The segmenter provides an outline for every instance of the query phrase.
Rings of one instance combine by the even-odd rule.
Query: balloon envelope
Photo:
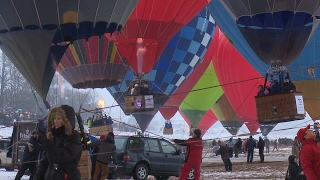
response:
[[[285,0],[280,2],[264,0],[260,1],[254,1],[240,0],[236,1],[228,0],[222,0],[220,1],[230,14],[230,15],[234,20],[238,27],[238,28],[250,46],[257,55],[262,60],[267,64],[271,64],[271,61],[281,60],[283,65],[288,65],[294,61],[299,55],[310,37],[318,25],[317,19],[314,15],[319,13],[318,9],[320,6],[317,0],[311,1],[289,0]]]
[[[101,36],[107,32],[111,33],[117,30],[120,31],[134,8],[138,0],[125,0],[120,3],[116,0],[104,1],[94,0],[90,1],[68,0],[69,1],[59,0],[33,1],[32,0],[20,1],[12,0],[14,1],[5,1],[1,3],[0,10],[1,14],[0,23],[0,40],[1,48],[21,73],[42,98],[45,99],[56,68],[67,46],[60,46],[56,43],[67,41],[74,41],[80,39],[86,39],[92,36]],[[53,42],[57,46],[51,47]]]
[[[131,68],[126,64],[126,60],[118,53],[114,43],[110,42],[105,36],[97,37],[99,36],[94,36],[86,40],[77,40],[70,44],[59,65],[58,70],[63,77],[75,88],[103,88],[115,85],[121,83],[124,78]]]
[[[193,1],[187,0],[161,1],[163,0],[140,0],[120,34],[113,34],[109,38],[116,43],[117,46],[122,55],[126,58],[133,69],[135,73],[149,73],[162,53],[171,38],[198,13],[207,5],[208,1],[204,0]],[[200,22],[199,26],[205,25],[205,22]],[[209,17],[208,12],[205,12],[207,17]]]
[[[147,81],[149,88],[153,90],[154,102],[155,106],[154,111],[157,112],[165,103],[168,99],[178,88],[186,78],[188,78],[200,61],[206,52],[207,48],[211,42],[213,34],[215,30],[215,23],[213,19],[205,13],[207,9],[204,9],[195,17],[170,40],[164,51],[150,73],[143,75]],[[129,86],[134,76],[134,72],[130,71],[127,75],[122,83],[116,86],[108,87],[108,90],[122,108],[124,107],[124,97]]]

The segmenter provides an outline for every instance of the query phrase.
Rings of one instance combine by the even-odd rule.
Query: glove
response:
[[[38,135],[37,142],[42,145],[45,145],[48,140],[47,141],[46,133],[43,131],[39,129],[38,130],[38,134],[37,132]]]

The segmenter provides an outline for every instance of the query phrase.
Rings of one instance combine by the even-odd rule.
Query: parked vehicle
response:
[[[110,168],[111,172],[109,178],[115,179],[120,178],[130,178],[132,177],[136,180],[143,180],[147,179],[148,175],[152,175],[158,180],[165,180],[169,178],[169,176],[178,176],[181,168],[184,162],[184,155],[181,151],[180,148],[176,148],[174,144],[167,140],[160,138],[137,136],[115,136],[115,144],[117,148],[117,157],[118,167],[116,171],[113,171],[113,165],[110,164]],[[192,175],[194,174],[190,173],[189,178],[193,179]]]
[[[2,139],[1,137],[0,142],[0,167],[7,168],[5,169],[10,169],[11,167],[12,162],[12,158],[8,157],[7,156],[8,149],[10,145],[10,141],[12,140],[5,138]]]

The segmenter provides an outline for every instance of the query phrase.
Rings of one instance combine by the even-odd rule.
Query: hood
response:
[[[288,159],[288,160],[290,164],[294,164],[295,163],[294,159],[295,161],[295,156],[294,155],[290,155]]]

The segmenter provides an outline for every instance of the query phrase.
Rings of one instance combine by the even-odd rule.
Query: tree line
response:
[[[18,112],[18,119],[20,112],[25,113],[24,118],[28,117],[29,115],[29,119],[34,118],[40,118],[49,113],[41,97],[35,92],[31,86],[7,57],[7,56],[0,51],[0,98],[0,124],[8,124],[12,123],[12,120],[15,119]],[[72,88],[70,84],[63,79],[57,72],[53,79],[46,99],[50,106],[59,106],[63,104],[67,104],[73,106],[77,112],[80,106],[86,109],[92,109],[97,108],[97,100],[93,89],[80,90]]]

